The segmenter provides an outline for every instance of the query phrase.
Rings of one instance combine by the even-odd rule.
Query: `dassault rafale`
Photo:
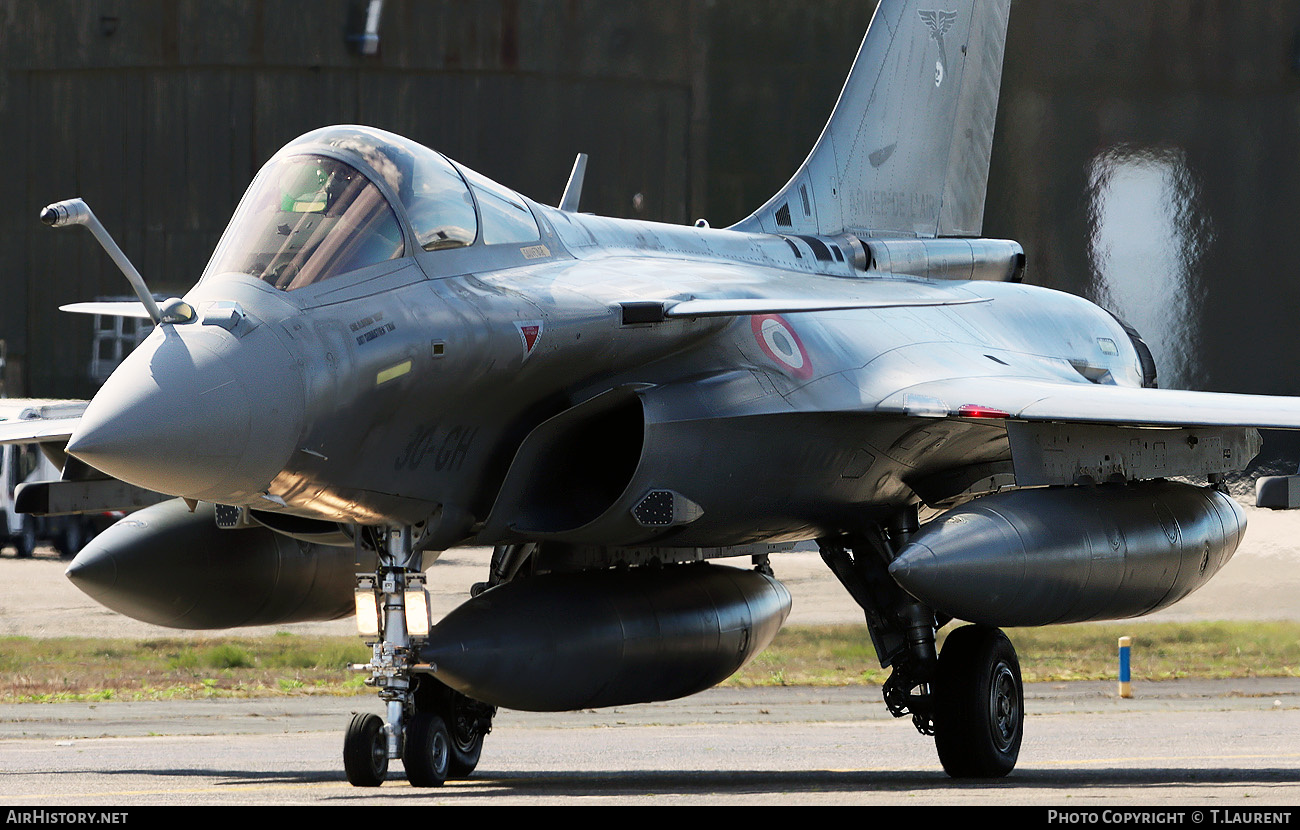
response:
[[[720,683],[770,642],[791,609],[776,553],[814,539],[829,569],[861,606],[880,664],[891,669],[883,702],[933,740],[951,776],[1001,777],[1016,765],[1025,709],[1017,654],[1000,628],[1135,617],[1172,604],[1206,582],[1237,549],[1246,521],[1222,482],[1258,454],[1260,428],[1300,429],[1300,399],[1157,389],[1153,356],[1136,331],[1091,301],[1022,283],[1026,256],[1015,241],[980,238],[1010,0],[882,0],[823,134],[788,184],[749,217],[726,229],[604,218],[578,211],[586,159],[580,155],[558,208],[532,201],[411,140],[365,126],[334,126],[305,134],[277,152],[254,178],[198,283],[182,297],[157,301],[82,200],[59,201],[40,214],[49,226],[86,225],[129,277],[140,302],[75,304],[70,310],[148,317],[156,326],[87,405],[0,426],[2,440],[38,442],[61,464],[62,479],[24,488],[23,509],[42,514],[139,507],[76,556],[67,576],[103,605],[153,623],[192,630],[355,617],[372,650],[364,671],[385,712],[357,714],[346,728],[342,763],[353,785],[379,786],[396,759],[413,786],[435,786],[474,770],[497,707],[551,712],[680,698]],[[493,546],[487,575],[460,607],[431,622],[426,584],[440,551],[459,545]],[[956,619],[966,623],[936,645],[937,631]]]

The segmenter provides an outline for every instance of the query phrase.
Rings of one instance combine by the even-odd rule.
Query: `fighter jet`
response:
[[[157,301],[80,199],[43,210],[48,225],[87,225],[133,281],[140,303],[73,308],[150,317],[156,327],[78,416],[5,433],[6,440],[39,440],[62,462],[63,480],[24,491],[30,510],[108,509],[121,483],[174,497],[129,514],[73,560],[68,577],[107,606],[163,626],[213,628],[356,616],[372,657],[361,669],[384,703],[385,715],[358,714],[346,728],[342,761],[352,784],[376,787],[399,758],[412,785],[435,786],[474,770],[497,707],[554,711],[676,698],[718,684],[770,642],[791,608],[776,553],[811,539],[861,608],[881,665],[892,669],[883,702],[934,739],[942,765],[952,776],[999,777],[1014,769],[1022,739],[1024,700],[1017,654],[999,627],[1135,617],[1172,604],[1207,581],[1230,558],[1244,533],[1244,513],[1222,485],[1259,452],[1258,427],[1300,429],[1300,399],[1158,390],[1152,354],[1136,331],[1088,300],[1021,283],[1026,256],[1017,242],[980,238],[1009,0],[885,0],[879,5],[828,125],[790,182],[749,217],[726,229],[604,218],[579,212],[585,157],[580,156],[558,208],[538,204],[407,138],[360,125],[322,128],[288,143],[256,175],[198,283],[183,297]],[[459,545],[494,546],[486,578],[460,607],[431,624],[425,582],[440,551]],[[938,631],[956,619],[964,624],[936,645]]]

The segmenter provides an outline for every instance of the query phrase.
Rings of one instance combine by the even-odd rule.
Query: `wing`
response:
[[[1288,397],[1122,387],[1089,383],[1065,383],[1021,378],[973,377],[927,381],[901,389],[877,403],[876,411],[932,417],[949,417],[972,413],[1023,420],[1144,426],[1190,427],[1250,427],[1274,429],[1300,429],[1300,398]]]
[[[0,402],[0,444],[10,444],[66,442],[78,424],[88,402],[76,400],[55,401],[51,400],[5,399]]]
[[[901,297],[877,299],[792,298],[776,298],[700,299],[665,304],[665,317],[676,318],[743,316],[837,310],[905,308],[962,305],[990,302],[990,298],[956,298],[938,297],[934,298]]]
[[[27,482],[19,484],[14,494],[14,507],[17,512],[45,516],[134,510],[165,500],[166,496],[116,480],[67,455],[63,449],[80,421],[88,402],[76,400],[22,399],[0,399],[0,444],[39,444],[42,451],[63,473],[57,480]]]
[[[992,302],[992,298],[948,293],[927,295],[918,293],[915,285],[905,285],[900,291],[896,286],[880,281],[874,281],[868,288],[870,296],[863,296],[862,292],[852,291],[837,296],[807,294],[802,296],[729,298],[714,298],[622,301],[618,303],[622,310],[624,323],[654,323],[673,318],[692,319],[826,311],[917,308],[979,304]]]

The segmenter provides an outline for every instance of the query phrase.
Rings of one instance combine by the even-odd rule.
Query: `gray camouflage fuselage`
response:
[[[159,329],[132,355],[92,404],[71,450],[94,464],[97,417],[121,425],[117,388],[148,364],[152,375],[195,373],[193,353],[240,354],[239,368],[210,382],[202,409],[159,384],[159,403],[138,418],[168,431],[162,436],[131,426],[140,452],[123,452],[119,477],[177,495],[343,523],[433,522],[439,546],[546,538],[616,546],[647,544],[715,546],[812,537],[849,529],[914,500],[910,484],[943,470],[1009,460],[1005,427],[997,421],[919,419],[879,410],[896,390],[920,381],[990,375],[1076,382],[1104,375],[1117,384],[1141,386],[1139,360],[1122,328],[1107,313],[1076,297],[1024,285],[911,278],[859,270],[848,261],[818,259],[807,240],[569,215],[531,203],[544,231],[539,244],[424,252],[286,293],[245,275],[210,276],[185,297],[203,315],[212,303],[235,302],[247,316],[231,329],[202,321]],[[623,304],[706,298],[710,296],[762,298],[791,296],[993,300],[969,304],[625,323]],[[700,508],[690,522],[646,526],[631,511],[650,491],[671,491]],[[532,429],[567,412],[566,443],[541,457],[515,456]],[[214,436],[230,456],[154,454],[173,435]],[[775,348],[754,320],[776,320]],[[184,422],[199,412],[215,414],[219,426]],[[520,325],[537,327],[531,347]]]

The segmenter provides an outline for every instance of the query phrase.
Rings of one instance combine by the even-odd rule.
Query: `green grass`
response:
[[[349,695],[367,692],[362,674],[348,670],[348,664],[368,662],[370,650],[356,637],[307,637],[279,634],[260,638],[111,640],[88,638],[37,639],[16,637],[0,638],[0,702],[138,700],[321,694]],[[1018,651],[1025,681],[1114,680],[1118,636],[1132,636],[1132,673],[1135,680],[1269,676],[1300,676],[1300,622],[1213,622],[1175,623],[1085,624],[1007,631]],[[880,669],[864,625],[784,628],[770,647],[723,685],[737,686],[882,684],[889,672]]]
[[[1134,680],[1300,676],[1300,622],[1131,623],[1082,624],[1006,630],[1017,650],[1025,681],[1043,681],[1116,679],[1118,636],[1132,636],[1131,668]],[[889,671],[880,669],[864,627],[827,626],[785,628],[762,654],[726,682],[729,686],[883,684]]]
[[[0,702],[71,700],[136,700],[296,694],[353,694],[364,689],[355,673],[348,671],[348,664],[368,662],[370,651],[357,637],[302,637],[282,634],[270,637],[194,640],[165,638],[142,640],[78,638],[37,639],[12,637],[0,639]]]

